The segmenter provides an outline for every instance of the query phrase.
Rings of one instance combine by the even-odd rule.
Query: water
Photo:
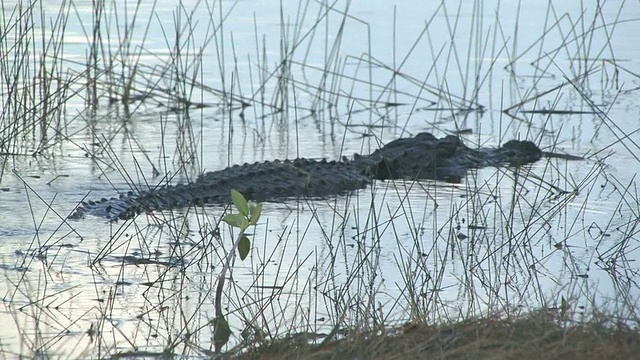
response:
[[[512,169],[484,169],[470,174],[462,184],[377,182],[375,188],[324,200],[265,204],[262,219],[253,231],[253,249],[247,261],[235,261],[224,299],[236,345],[247,323],[274,337],[290,330],[328,333],[339,318],[356,325],[376,314],[393,324],[414,317],[442,320],[485,313],[560,307],[563,297],[574,312],[588,314],[595,309],[612,308],[623,317],[635,314],[638,210],[636,193],[638,92],[636,33],[638,4],[608,2],[597,15],[592,5],[491,3],[431,5],[415,2],[340,2],[330,11],[316,3],[283,3],[281,7],[264,2],[183,3],[183,7],[161,1],[140,9],[127,46],[121,39],[135,9],[105,11],[99,67],[104,68],[110,59],[126,59],[126,67],[114,62],[111,86],[135,71],[128,65],[138,64],[132,94],[151,93],[144,102],[110,106],[103,96],[96,112],[86,108],[86,82],[73,83],[79,94],[66,101],[61,125],[21,132],[20,142],[3,143],[3,151],[24,155],[3,157],[0,185],[0,268],[4,276],[0,289],[4,302],[0,319],[11,325],[0,330],[4,352],[32,354],[35,348],[56,356],[94,357],[134,348],[161,352],[171,341],[178,344],[172,351],[197,358],[211,349],[216,280],[235,233],[216,226],[227,209],[217,206],[139,216],[135,221],[110,224],[99,218],[64,221],[80,200],[112,196],[134,184],[188,181],[202,171],[220,169],[230,164],[292,157],[332,158],[373,151],[383,143],[425,130],[440,136],[456,130],[471,129],[464,139],[469,146],[495,146],[514,138],[533,140],[547,150],[587,156],[585,161],[544,160],[516,172]],[[64,74],[84,72],[93,11],[89,2],[75,2],[66,11],[69,15],[64,36]],[[183,106],[181,95],[207,107],[175,112],[167,108]],[[59,4],[51,2],[43,9],[49,18],[58,13]],[[231,108],[223,102],[222,92],[233,98]],[[2,129],[16,121],[4,114]],[[97,88],[103,95],[109,83],[106,79]],[[37,21],[34,34],[46,33]],[[181,29],[177,48],[175,26]]]

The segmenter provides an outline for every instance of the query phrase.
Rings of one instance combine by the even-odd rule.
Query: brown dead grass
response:
[[[409,323],[401,327],[380,331],[374,335],[355,334],[321,344],[309,344],[289,338],[276,340],[247,351],[234,359],[311,359],[315,360],[334,359],[537,359],[640,359],[640,331],[621,325],[609,318],[599,317],[586,322],[572,324],[548,312],[539,312],[525,317],[509,318],[492,317],[439,326]]]

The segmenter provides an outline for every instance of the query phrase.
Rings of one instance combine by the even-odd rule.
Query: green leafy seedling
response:
[[[231,197],[237,212],[228,214],[223,218],[224,222],[233,227],[238,228],[240,232],[237,237],[233,248],[237,250],[242,261],[247,258],[251,248],[251,241],[245,232],[251,226],[255,226],[258,222],[260,218],[262,210],[262,204],[249,202],[246,199],[241,193],[236,190],[231,190]],[[216,353],[219,353],[224,345],[228,342],[231,332],[227,321],[223,313],[222,306],[222,295],[226,273],[230,268],[234,252],[232,252],[227,258],[219,278],[216,293],[215,305],[216,309],[216,317],[213,321],[215,326],[214,341]]]
[[[250,226],[256,225],[260,217],[262,209],[262,204],[260,203],[256,204],[248,201],[246,199],[241,193],[236,190],[231,190],[231,195],[233,203],[238,212],[237,214],[229,214],[224,217],[224,221],[231,226],[238,228],[243,232]]]

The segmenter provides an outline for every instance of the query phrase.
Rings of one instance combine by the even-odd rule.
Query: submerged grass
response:
[[[488,170],[470,174],[462,186],[431,182],[378,182],[370,191],[322,200],[267,204],[253,235],[256,240],[247,260],[231,262],[223,291],[224,308],[216,291],[223,265],[235,250],[231,242],[238,234],[220,223],[227,208],[199,207],[142,215],[132,221],[96,226],[96,218],[74,223],[67,221],[56,200],[43,195],[15,170],[28,198],[35,235],[30,243],[16,252],[16,259],[0,263],[5,272],[4,311],[14,322],[15,332],[0,337],[0,350],[5,356],[103,358],[147,356],[269,358],[633,358],[639,346],[636,270],[628,256],[637,252],[638,197],[634,179],[620,179],[607,172],[604,152],[595,152],[577,177],[564,159],[550,159],[530,167]],[[493,24],[486,24],[488,7],[439,4],[413,35],[402,57],[394,10],[391,61],[375,57],[372,24],[354,15],[351,1],[299,2],[293,19],[280,7],[277,46],[260,34],[260,17],[253,15],[254,48],[246,56],[227,24],[237,4],[203,1],[189,7],[181,1],[171,13],[173,29],[159,16],[159,2],[77,4],[65,1],[50,23],[40,2],[30,1],[5,10],[0,30],[0,67],[3,77],[0,149],[3,155],[2,174],[18,156],[85,159],[97,169],[96,178],[107,178],[118,191],[123,178],[134,190],[193,179],[203,171],[205,147],[227,144],[227,163],[233,163],[233,142],[241,134],[259,148],[276,136],[296,141],[294,156],[306,155],[299,145],[307,119],[329,146],[340,149],[354,136],[362,136],[361,153],[410,131],[476,133],[465,140],[474,145],[503,142],[502,137],[523,136],[557,152],[566,115],[592,115],[616,136],[612,141],[633,154],[638,148],[630,133],[608,117],[609,109],[592,100],[594,76],[607,73],[599,92],[617,91],[620,70],[611,42],[622,10],[608,20],[601,7],[581,11],[578,17],[558,13],[554,2],[548,3],[541,35],[519,50],[520,5],[512,35],[497,10]],[[69,57],[65,35],[72,17],[78,18],[84,46]],[[215,346],[216,320],[223,311],[232,329],[231,339],[221,351]],[[589,209],[600,199],[618,199],[604,225]],[[136,128],[156,121],[160,145],[146,143]],[[604,293],[590,279],[596,267],[607,274],[616,288]],[[506,63],[512,90],[494,84],[498,63]],[[219,122],[217,139],[205,138],[211,122]],[[532,75],[520,69],[525,58],[534,59]],[[566,96],[573,97],[580,108],[562,108]],[[65,109],[81,102],[80,111],[70,117]],[[360,43],[351,43],[349,32],[357,32]],[[501,112],[492,111],[498,93]],[[409,64],[420,58],[418,74]],[[428,110],[428,119],[414,122]]]

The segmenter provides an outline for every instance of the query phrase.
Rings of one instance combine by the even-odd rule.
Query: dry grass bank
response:
[[[627,326],[616,324],[616,320],[603,316],[584,322],[570,324],[547,312],[541,312],[523,317],[513,318],[490,317],[445,325],[435,325],[408,323],[400,327],[380,331],[373,335],[358,333],[336,340],[307,344],[298,337],[290,337],[265,344],[234,358],[244,359],[417,359],[636,359],[640,354],[640,332]]]

